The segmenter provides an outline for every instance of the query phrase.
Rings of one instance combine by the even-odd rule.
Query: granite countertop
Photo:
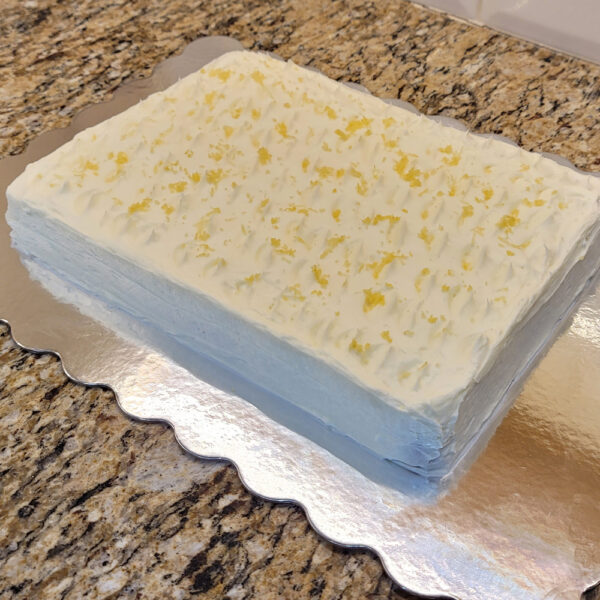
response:
[[[234,469],[226,464],[196,459],[183,453],[166,425],[133,423],[120,412],[110,391],[69,382],[55,356],[25,352],[12,341],[7,327],[0,325],[0,598],[230,598],[411,599],[393,584],[372,552],[339,548],[322,540],[312,530],[301,508],[259,500],[245,491]],[[18,153],[39,133],[64,125],[84,106],[106,99],[125,79],[148,76],[153,66],[199,36],[220,34],[236,37],[248,48],[274,51],[301,64],[315,66],[333,78],[362,83],[376,95],[403,98],[427,114],[441,113],[460,119],[475,131],[502,133],[527,148],[561,154],[583,169],[600,170],[600,67],[398,0],[370,2],[301,0],[264,1],[204,0],[4,0],[0,25],[0,83],[3,101],[0,116],[0,156]]]

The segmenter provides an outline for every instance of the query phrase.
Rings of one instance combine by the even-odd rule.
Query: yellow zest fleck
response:
[[[366,313],[372,310],[376,307],[385,305],[385,298],[382,293],[377,291],[373,291],[369,288],[370,289],[364,289],[363,292],[365,296],[363,307],[363,311]]]
[[[457,166],[461,160],[461,156],[458,154],[453,154],[452,156],[448,157],[443,157],[443,161],[446,165],[451,166]]]
[[[534,201],[534,205],[537,207],[540,207],[545,205],[545,201],[542,199],[537,199]]]
[[[336,177],[339,178],[343,177],[344,173],[345,173],[345,169],[341,168],[336,171]]]
[[[309,249],[311,248],[310,244],[307,243],[305,239],[300,236],[296,235],[295,237],[294,235],[294,240],[299,242]]]
[[[407,336],[408,337],[412,337],[414,336],[414,332],[411,330],[408,329],[403,331],[403,335]]]
[[[421,218],[424,220],[428,218],[429,214],[427,209],[424,209],[421,213]]]
[[[267,198],[266,198],[262,200],[259,206],[259,209],[262,209],[271,201]]]
[[[183,192],[186,188],[187,186],[187,182],[185,181],[177,181],[179,182],[169,183],[169,189],[171,193],[179,193]]]
[[[334,174],[334,170],[332,167],[326,166],[321,166],[323,167],[318,167],[315,169],[321,179],[325,179],[332,176]]]
[[[562,201],[561,200],[558,204],[559,209],[562,210],[566,209],[568,205],[566,202]]]
[[[398,162],[397,160],[394,166],[394,169],[398,174],[403,175],[408,165],[408,157],[406,154],[402,153],[401,158]]]
[[[443,284],[441,287],[441,288],[443,292],[447,292],[451,289],[450,288],[447,284]]]
[[[217,169],[215,170],[208,170],[206,173],[206,180],[209,184],[214,185],[218,185],[220,181],[224,179],[226,175],[222,169]]]
[[[439,152],[449,155],[450,156],[443,157],[443,161],[446,165],[451,166],[456,166],[460,161],[461,157],[459,153],[456,153],[451,145],[449,145],[443,148],[438,148]]]
[[[341,235],[339,236],[333,236],[329,238],[326,242],[326,246],[320,257],[322,259],[329,255],[334,249],[346,239],[346,235]]]
[[[243,109],[242,107],[238,107],[236,108],[231,110],[230,113],[233,119],[237,119],[241,116]]]
[[[385,330],[380,333],[381,337],[386,341],[391,344],[393,340],[392,339],[389,330]]]
[[[350,136],[339,129],[337,129],[333,132],[340,137],[342,141],[346,141],[348,140]]]
[[[428,268],[423,268],[421,272],[417,277],[414,283],[415,289],[419,292],[421,292],[421,288],[424,278],[428,276],[430,273],[430,269]]]
[[[437,322],[438,318],[432,315],[427,319],[429,323],[433,324]]]
[[[347,132],[351,134],[361,129],[366,128],[371,124],[372,120],[365,117],[359,119],[355,119],[350,121],[345,128]]]
[[[279,221],[279,217],[272,217],[270,220],[272,225],[277,225],[277,224]]]
[[[326,275],[324,275],[321,269],[318,265],[312,265],[312,272],[317,283],[323,288],[327,287],[329,279]]]
[[[291,139],[291,136],[288,135],[287,129],[287,125],[283,122],[280,122],[276,124],[275,128],[276,132],[280,135],[285,139]]]
[[[390,264],[397,259],[402,260],[406,259],[406,255],[389,252],[384,252],[383,257],[380,261],[376,262],[370,263],[366,265],[367,269],[371,270],[373,277],[377,280],[386,266]]]
[[[430,248],[432,243],[434,239],[434,234],[430,233],[427,227],[423,227],[421,231],[419,232],[418,237],[422,240],[423,240],[427,247]]]
[[[251,73],[251,78],[255,81],[261,85],[263,85],[265,76],[264,74],[257,70],[256,70]]]
[[[520,223],[519,214],[519,209],[515,209],[508,214],[503,216],[497,223],[497,227],[501,229],[507,233],[511,233],[514,227]]]
[[[173,206],[166,203],[161,204],[161,208],[164,212],[166,216],[168,216],[173,213],[175,209]]]
[[[261,111],[258,109],[252,109],[251,111],[251,115],[254,120],[258,120],[259,119],[261,115]]]
[[[506,254],[509,256],[515,256],[515,253],[514,252],[510,250],[506,250]]]
[[[224,69],[216,68],[215,68],[208,72],[211,77],[217,77],[224,83],[228,80],[232,73],[232,71]]]
[[[308,169],[310,162],[308,158],[304,158],[302,162],[302,171],[306,173]]]
[[[295,254],[295,250],[290,248],[285,245],[282,245],[280,240],[277,238],[271,238],[270,242],[272,247],[273,247],[275,252],[283,255],[287,255],[294,256]]]
[[[191,158],[193,155],[194,154],[192,150],[190,149],[189,149],[185,151],[185,155],[189,158]]]
[[[293,301],[303,301],[307,298],[301,293],[299,284],[294,284],[296,285],[288,286],[282,295],[282,299],[286,301],[292,300]]]
[[[339,222],[339,218],[341,213],[341,211],[339,208],[332,211],[331,214],[333,218],[336,222]]]
[[[349,345],[349,350],[354,352],[360,356],[364,355],[369,349],[372,345],[369,343],[362,344],[357,341],[356,338],[353,338]],[[366,360],[363,358],[363,363]]]
[[[179,168],[179,161],[171,161],[164,166],[165,171],[174,173],[178,172]],[[160,161],[160,164],[162,164],[162,161]]]
[[[83,168],[85,170],[91,170],[89,171],[97,172],[99,167],[97,163],[96,163],[92,161],[88,160],[84,163]]]
[[[461,265],[464,271],[471,271],[473,267],[472,263],[468,262],[466,259],[462,259]]]
[[[386,129],[393,125],[396,122],[394,118],[390,117],[389,117],[382,119],[383,124]]]
[[[397,139],[388,139],[383,133],[381,137],[383,141],[384,147],[389,149],[393,149],[397,147]]]
[[[368,190],[368,186],[366,181],[364,179],[362,180],[356,184],[356,190],[358,194],[362,196],[366,196]]]
[[[214,108],[215,100],[216,102],[217,92],[215,91],[205,94],[204,99],[204,104],[206,104],[211,110]]]
[[[323,142],[322,147],[323,150],[327,152],[331,152],[331,149],[329,145],[325,142]]]
[[[526,164],[522,164],[520,168],[520,171],[524,172],[529,170],[530,168],[530,166]]]
[[[389,226],[395,225],[401,219],[395,215],[384,215],[376,214],[373,218],[369,217],[365,217],[362,221],[365,225],[378,225],[384,221],[386,221],[391,225]]]
[[[258,156],[260,164],[264,165],[268,164],[271,160],[272,156],[269,151],[265,148],[261,146],[258,150]]]
[[[223,128],[226,138],[230,138],[231,136],[234,132],[234,128],[226,125]]]
[[[254,273],[244,278],[244,281],[248,283],[250,285],[257,281],[261,279],[261,273]]]
[[[462,223],[468,218],[473,216],[474,212],[473,206],[469,204],[467,204],[463,206],[462,212],[460,218],[460,223]]]
[[[137,212],[144,212],[149,210],[151,203],[151,199],[148,197],[142,200],[142,201],[131,204],[128,208],[128,214],[133,214]]]
[[[489,188],[486,188],[482,190],[484,197],[485,201],[488,201],[493,197],[494,193],[493,189]]]
[[[337,114],[336,113],[331,107],[327,105],[324,109],[325,114],[332,120],[337,118]]]
[[[450,178],[450,184],[448,194],[450,197],[454,197],[456,195],[457,191],[457,186],[456,181],[452,178]]]
[[[310,209],[305,207],[298,206],[292,203],[293,204],[291,204],[285,208],[283,210],[287,212],[295,212],[306,215],[308,216],[309,212],[309,211],[316,212],[314,209]]]
[[[406,169],[408,165],[408,157],[405,153],[401,153],[401,159],[394,164],[394,169],[402,179],[410,184],[410,187],[418,187],[422,185],[419,178],[422,174],[420,170],[412,167],[407,171]]]
[[[198,257],[206,257],[210,256],[210,253],[214,251],[214,248],[205,243],[201,243],[200,245],[199,243],[198,251],[196,255]]]
[[[128,158],[127,154],[125,152],[119,151],[115,159],[115,163],[118,165],[122,165],[127,163],[129,159]]]
[[[200,173],[196,172],[192,172],[191,174],[188,174],[189,179],[194,183],[196,183],[200,182],[201,178],[201,177]]]

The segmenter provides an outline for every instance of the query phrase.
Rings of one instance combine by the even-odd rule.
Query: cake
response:
[[[586,285],[599,262],[600,182],[532,152],[445,126],[300,67],[256,52],[232,52],[118,115],[80,133],[62,147],[28,167],[8,188],[8,219],[14,246],[26,257],[121,310],[153,324],[194,352],[213,358],[381,457],[429,477],[446,477],[502,413],[514,387]]]

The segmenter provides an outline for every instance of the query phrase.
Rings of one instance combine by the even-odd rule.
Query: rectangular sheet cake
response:
[[[154,323],[193,351],[210,356],[384,458],[429,476],[444,477],[491,422],[512,382],[548,340],[548,331],[533,319],[553,301],[555,314],[564,315],[598,263],[600,181],[503,142],[471,135],[394,106],[295,65],[251,52],[232,52],[115,117],[82,132],[53,153],[29,166],[7,189],[13,244],[26,256],[137,318]],[[571,275],[570,292],[559,297],[554,292]],[[572,276],[576,263],[588,265]]]

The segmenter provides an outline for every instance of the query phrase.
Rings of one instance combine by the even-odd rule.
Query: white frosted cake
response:
[[[445,476],[492,422],[511,386],[547,341],[558,317],[548,327],[533,318],[552,303],[553,314],[564,316],[598,264],[600,182],[532,152],[449,128],[287,62],[248,52],[232,52],[121,114],[83,132],[48,156],[30,165],[8,188],[8,217],[14,245],[27,257],[139,319],[150,321],[192,350],[211,357],[296,406],[385,459],[432,477]],[[568,294],[555,294],[566,277],[571,277]]]

